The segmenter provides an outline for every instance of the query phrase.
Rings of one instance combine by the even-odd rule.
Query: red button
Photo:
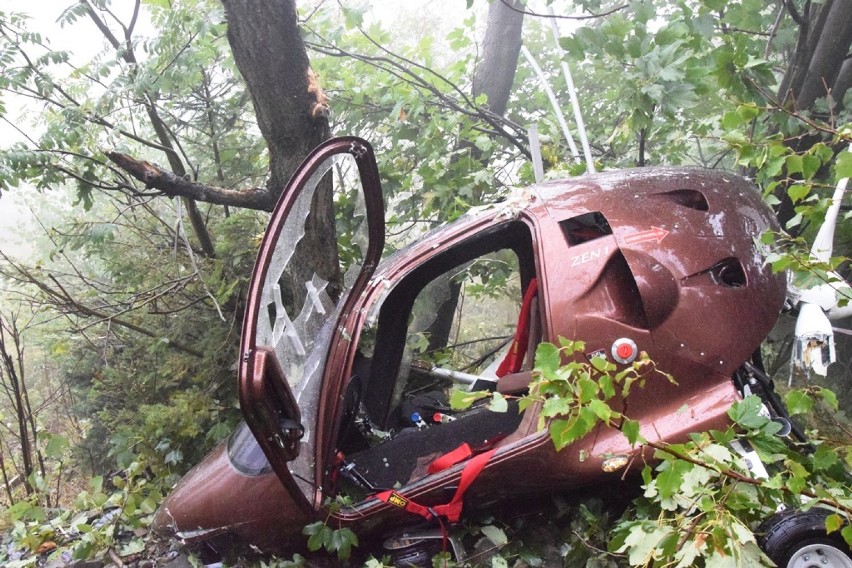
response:
[[[633,349],[628,343],[623,343],[617,347],[617,354],[619,358],[626,360],[630,358],[633,354]]]

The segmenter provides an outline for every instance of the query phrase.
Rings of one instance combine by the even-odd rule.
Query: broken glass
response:
[[[306,362],[316,347],[320,329],[333,314],[336,306],[345,294],[333,294],[340,298],[335,302],[330,291],[339,288],[339,283],[332,283],[315,273],[299,284],[293,280],[300,273],[293,264],[295,250],[306,234],[305,225],[311,212],[311,204],[320,183],[334,183],[334,212],[337,235],[337,256],[344,282],[344,288],[351,286],[360,270],[368,242],[365,205],[356,166],[350,154],[338,154],[325,161],[312,176],[295,202],[280,232],[264,282],[257,332],[257,345],[272,347],[289,383],[295,387],[306,377]]]
[[[350,154],[336,154],[324,161],[308,180],[295,200],[280,230],[263,283],[256,335],[256,345],[273,350],[301,411],[304,434],[298,458],[290,463],[290,472],[307,496],[314,491],[315,456],[311,450],[317,421],[317,407],[325,361],[333,335],[334,325],[349,288],[355,281],[367,252],[368,236],[365,201],[357,165]],[[336,250],[318,252],[335,254],[342,282],[332,282],[299,263],[296,251],[307,235],[306,224],[310,221],[311,209],[319,191],[328,190],[327,183],[332,185],[335,237],[326,241],[333,247],[336,240]]]

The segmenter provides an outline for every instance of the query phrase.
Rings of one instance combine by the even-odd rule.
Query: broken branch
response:
[[[243,190],[233,190],[192,181],[176,175],[156,164],[134,158],[125,154],[114,152],[107,152],[106,156],[120,168],[150,188],[156,189],[169,196],[185,197],[212,204],[223,205],[266,211],[271,211],[275,203],[268,189],[254,188]]]

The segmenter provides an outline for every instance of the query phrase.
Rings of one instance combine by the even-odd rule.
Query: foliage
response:
[[[387,222],[392,242],[405,244],[407,239],[399,234],[413,227],[415,234],[437,223],[454,219],[472,207],[505,195],[505,186],[512,182],[511,169],[500,171],[517,157],[514,135],[490,137],[486,133],[492,129],[476,111],[476,103],[463,95],[469,88],[475,58],[474,29],[475,19],[471,16],[444,38],[424,37],[417,43],[392,51],[385,48],[401,39],[376,24],[361,28],[359,19],[347,18],[348,10],[335,8],[321,11],[309,21],[309,48],[313,50],[312,65],[320,77],[325,90],[332,94],[330,102],[334,131],[356,133],[374,142],[387,201],[392,204]],[[441,48],[453,49],[454,57],[451,62],[438,61]],[[470,144],[457,144],[460,139]]]
[[[475,536],[482,535],[474,547],[473,558],[468,564],[479,566],[584,566],[588,568],[616,568],[623,565],[619,563],[619,555],[608,552],[606,548],[614,523],[618,516],[618,507],[597,497],[589,497],[573,501],[566,500],[565,496],[555,495],[545,503],[535,503],[521,516],[515,515],[510,519],[500,519],[496,517],[479,518],[473,517],[466,531]],[[488,553],[476,555],[483,548]]]
[[[631,443],[653,448],[656,465],[644,465],[642,476],[644,494],[616,525],[609,547],[612,552],[625,555],[630,566],[668,565],[685,566],[743,566],[770,565],[758,547],[752,530],[782,505],[789,507],[826,505],[837,511],[827,519],[827,531],[842,530],[847,542],[852,543],[852,495],[845,468],[851,466],[849,440],[841,442],[812,437],[813,451],[805,444],[787,444],[776,436],[781,426],[762,414],[762,401],[752,394],[728,410],[733,425],[726,430],[691,434],[689,441],[677,445],[643,440],[633,422],[606,402],[615,394],[614,385],[621,385],[621,395],[627,399],[632,381],[641,387],[645,369],[652,365],[646,360],[634,363],[633,368],[614,374],[615,366],[596,361],[580,362],[568,359],[583,344],[562,339],[559,347],[544,343],[536,353],[536,380],[527,401],[543,401],[543,416],[551,418],[545,423],[558,450],[602,424],[620,429]],[[786,397],[793,415],[809,411],[817,399],[829,404],[830,410],[837,411],[836,398],[828,389],[818,387],[792,391]],[[736,440],[746,440],[770,468],[771,474],[766,480],[752,475],[746,460],[729,446]]]
[[[638,453],[643,447],[653,450],[653,462],[643,466],[641,476],[642,494],[613,526],[604,526],[607,538],[595,537],[595,527],[587,525],[583,551],[594,550],[594,543],[607,544],[610,553],[600,555],[591,565],[707,567],[772,565],[759,548],[753,530],[782,506],[789,508],[827,506],[834,511],[826,521],[827,532],[841,530],[846,541],[852,544],[852,493],[846,469],[852,467],[852,438],[841,427],[845,440],[827,438],[812,430],[808,444],[787,442],[777,436],[781,426],[763,415],[761,398],[752,395],[734,404],[728,412],[732,425],[726,430],[691,434],[688,441],[676,444],[648,441],[639,434],[638,423],[609,405],[614,398],[629,401],[631,386],[641,387],[656,374],[669,382],[674,380],[658,370],[646,355],[621,371],[603,359],[578,360],[574,355],[583,353],[584,343],[560,339],[559,345],[541,343],[536,354],[535,379],[520,406],[542,403],[540,428],[546,427],[557,450],[567,447],[600,425],[620,430]],[[832,413],[838,412],[837,399],[829,389],[813,386],[787,392],[786,399],[791,415],[807,414],[819,403]],[[748,443],[770,470],[769,478],[754,477],[745,458],[730,445],[736,441]],[[456,406],[464,407],[481,397],[474,393],[454,396]],[[502,558],[514,558],[523,548],[517,545],[500,552]],[[590,503],[583,503],[574,512],[590,522],[594,517],[585,513]],[[566,544],[565,554],[575,549]]]
[[[645,352],[636,361],[624,369],[614,373],[616,366],[604,357],[593,357],[587,362],[572,360],[572,355],[582,352],[585,347],[584,342],[575,342],[560,338],[560,347],[544,342],[537,347],[535,372],[539,375],[537,381],[531,386],[529,394],[521,402],[521,411],[537,401],[542,403],[539,424],[539,430],[547,426],[556,449],[560,450],[584,436],[601,423],[611,427],[616,427],[624,433],[632,446],[645,441],[639,434],[639,424],[610,406],[609,401],[617,397],[622,400],[628,397],[634,384],[642,389],[647,380],[656,374],[674,382],[672,377],[657,370]]]
[[[25,287],[45,279],[51,282],[51,294],[37,298],[35,320],[42,351],[57,360],[56,372],[65,377],[75,397],[71,407],[82,418],[85,440],[79,449],[88,453],[89,466],[97,470],[113,464],[123,468],[139,457],[162,473],[182,470],[199,459],[210,445],[225,436],[235,422],[236,412],[229,367],[234,355],[233,313],[230,320],[222,323],[206,291],[213,291],[220,306],[232,312],[248,276],[251,250],[255,226],[252,218],[241,214],[222,226],[222,234],[229,234],[229,247],[240,250],[226,259],[208,260],[204,266],[212,271],[203,281],[187,264],[187,258],[170,246],[171,234],[162,231],[162,212],[151,206],[148,212],[160,214],[146,219],[144,211],[135,225],[118,228],[96,219],[56,226],[57,235],[49,244],[52,257],[32,268],[10,260],[6,274],[13,287],[13,297],[24,299],[31,293]],[[56,301],[69,313],[67,322],[79,333],[69,334],[50,316],[49,305]],[[94,318],[74,314],[75,308],[96,310],[101,316]],[[97,203],[87,216],[110,214]],[[104,228],[108,237],[92,241],[91,233]],[[133,242],[150,242],[154,248],[134,246]],[[134,334],[136,328],[150,331],[149,335]],[[118,325],[116,319],[134,327]],[[94,289],[86,282],[99,282]]]
[[[332,514],[348,503],[342,498],[326,503],[327,518],[323,521],[317,521],[304,526],[302,533],[308,537],[307,543],[308,549],[312,552],[323,550],[336,555],[340,561],[347,561],[351,556],[353,547],[357,547],[359,543],[357,535],[348,527],[334,529],[328,524]]]
[[[177,4],[147,3],[143,8],[155,33],[149,37],[134,32],[135,17],[127,27],[115,26],[112,33],[128,34],[130,50],[109,45],[87,61],[79,62],[79,54],[53,48],[43,35],[29,30],[30,19],[18,13],[0,13],[0,41],[4,58],[3,92],[30,93],[42,106],[28,109],[34,128],[0,150],[0,192],[25,183],[45,192],[72,184],[75,197],[66,201],[61,193],[36,205],[45,234],[37,237],[39,257],[25,260],[2,255],[0,273],[11,302],[27,303],[34,319],[30,339],[58,361],[55,371],[71,385],[75,400],[70,406],[80,419],[84,437],[77,454],[95,471],[127,466],[138,458],[153,466],[159,476],[184,471],[233,428],[237,415],[230,367],[235,357],[239,310],[264,218],[252,213],[208,210],[205,228],[214,235],[215,257],[208,255],[186,237],[191,230],[183,204],[154,200],[107,163],[102,152],[113,148],[156,160],[162,145],[158,132],[167,131],[178,143],[188,176],[213,180],[222,185],[238,183],[257,175],[265,166],[260,137],[250,126],[250,102],[234,71],[218,1],[194,0]],[[85,3],[77,3],[62,13],[58,24],[70,28],[90,17]],[[90,10],[111,25],[124,14],[95,2]],[[53,316],[57,311],[66,318],[64,325]]]
[[[38,560],[77,560],[106,557],[110,552],[117,558],[133,559],[145,551],[146,541],[143,537],[162,498],[162,492],[157,483],[151,483],[140,462],[134,462],[125,470],[107,479],[97,475],[89,481],[88,490],[83,490],[75,497],[73,506],[57,511],[47,510],[32,501],[19,501],[5,511],[5,517],[13,526],[6,536],[8,540],[0,553],[0,561],[10,568],[36,565]]]

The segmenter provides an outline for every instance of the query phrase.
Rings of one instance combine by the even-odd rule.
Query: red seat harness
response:
[[[451,523],[459,522],[462,511],[464,494],[496,451],[496,448],[473,456],[473,451],[466,442],[454,450],[434,460],[428,467],[428,473],[433,474],[444,470],[466,459],[470,458],[462,471],[460,481],[453,498],[446,504],[429,507],[417,503],[394,490],[383,491],[374,495],[376,499],[400,508],[429,520],[444,517]],[[532,278],[525,291],[518,319],[518,326],[509,351],[497,369],[496,374],[499,377],[520,371],[528,346],[530,327],[530,312],[538,290],[536,278]]]
[[[537,295],[537,278],[532,278],[529,283],[523,297],[521,309],[518,318],[517,329],[510,348],[505,357],[498,367],[495,373],[498,377],[502,377],[507,374],[516,373],[521,369],[528,347],[530,328],[530,312],[533,301]]]
[[[496,451],[496,448],[472,457],[472,450],[468,444],[464,443],[458,448],[434,460],[428,467],[428,473],[433,474],[448,468],[466,459],[470,458],[462,471],[460,481],[453,498],[446,504],[427,507],[416,503],[394,490],[384,491],[373,496],[379,500],[423,517],[428,520],[444,517],[450,522],[454,523],[459,521],[462,513],[464,494]]]

